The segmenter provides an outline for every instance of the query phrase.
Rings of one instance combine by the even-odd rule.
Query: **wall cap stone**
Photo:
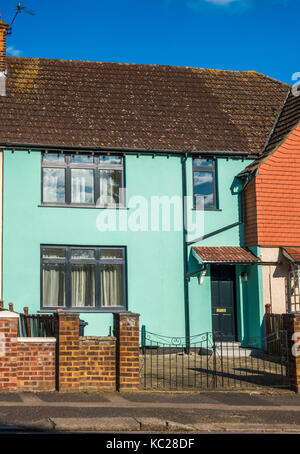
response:
[[[17,340],[17,342],[22,342],[31,343],[29,342],[36,343],[54,343],[56,342],[56,338],[52,337],[18,337]]]
[[[0,318],[19,318],[19,314],[17,313],[5,310],[4,311],[0,311]]]

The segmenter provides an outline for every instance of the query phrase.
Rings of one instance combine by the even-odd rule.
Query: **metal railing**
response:
[[[266,339],[261,337],[243,339],[241,343],[232,341],[220,334],[216,336],[209,332],[190,337],[189,341],[184,337],[168,337],[144,331],[142,333],[142,343],[140,359],[140,382],[143,389],[171,390],[231,388],[276,387],[288,387],[287,352],[287,336],[286,332],[281,331],[279,337]],[[270,346],[272,342],[276,343],[276,352],[271,354],[266,349],[266,345]],[[280,345],[280,352],[277,351],[277,345]]]
[[[18,337],[55,337],[55,320],[53,315],[32,315],[20,314],[18,328]]]

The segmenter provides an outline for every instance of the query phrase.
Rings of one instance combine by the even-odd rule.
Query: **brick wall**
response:
[[[18,385],[17,368],[17,337],[18,315],[5,311],[1,311],[0,314],[0,391],[15,391]]]
[[[61,312],[57,314],[58,330],[57,360],[58,362],[57,387],[59,391],[78,391],[84,389],[101,389],[116,390],[116,339],[113,337],[79,337],[79,315],[75,314],[69,314]]]
[[[17,385],[19,391],[55,391],[55,352],[56,344],[55,339],[43,341],[42,339],[36,338],[27,338],[21,341],[19,337],[17,347],[18,351],[17,362],[17,375],[18,381]]]
[[[117,371],[117,388],[119,391],[126,390],[133,390],[139,388],[139,315],[131,313],[119,313],[114,315],[114,334],[117,340],[116,347]]]
[[[290,386],[293,391],[298,392],[300,391],[300,316],[296,316],[295,314],[283,314],[283,330],[287,330],[287,375],[289,376]],[[297,352],[298,356],[295,355]]]
[[[65,392],[71,392],[89,389],[100,390],[139,389],[139,315],[130,313],[114,314],[114,327],[116,337],[79,337],[79,314],[73,314],[62,312],[56,313],[56,338],[18,338],[18,325],[19,315],[13,312],[5,311],[0,311],[0,392],[15,391],[51,391],[56,389]]]
[[[50,391],[55,389],[55,339],[40,338],[30,338],[26,339],[18,338],[18,325],[19,315],[12,312],[0,311],[0,391],[4,392],[13,391],[39,391],[46,390]]]

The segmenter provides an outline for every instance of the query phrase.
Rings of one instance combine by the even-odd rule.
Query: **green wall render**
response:
[[[133,231],[100,232],[97,228],[97,217],[104,209],[82,208],[41,207],[41,153],[35,152],[4,150],[4,162],[3,207],[4,211],[3,230],[3,297],[6,303],[13,300],[15,309],[22,313],[24,306],[29,306],[31,314],[40,311],[40,244],[75,245],[96,245],[127,246],[127,284],[128,310],[141,314],[140,324],[145,325],[148,331],[169,336],[185,336],[184,298],[183,235],[182,227],[179,231]],[[182,180],[181,157],[169,157],[131,156],[127,155],[125,160],[126,194],[127,203],[133,196],[144,196],[149,203],[151,196],[182,196]],[[189,215],[194,221],[198,219],[197,230],[189,235],[189,241],[203,234],[201,222],[204,214],[204,232],[209,233],[239,220],[239,205],[235,177],[251,160],[217,158],[219,211],[196,212],[189,207]],[[201,285],[197,276],[189,279],[191,336],[211,330],[210,274],[209,269]],[[85,335],[107,335],[112,324],[112,313],[88,313],[82,312],[80,317],[89,323],[85,330]],[[219,246],[243,246],[243,232],[240,226],[199,242],[194,245]],[[261,280],[259,267],[253,266],[246,294],[256,303],[249,306],[246,314],[251,320],[256,318],[257,284]],[[187,194],[192,196],[192,158],[187,159]],[[189,271],[193,272],[198,266],[189,249]],[[133,208],[124,211],[130,216],[134,212]],[[246,326],[245,319],[239,323]]]

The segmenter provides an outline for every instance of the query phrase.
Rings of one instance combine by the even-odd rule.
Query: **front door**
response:
[[[214,340],[218,341],[222,340],[227,341],[235,341],[236,337],[235,291],[235,266],[211,265],[211,287],[212,309],[212,325]]]

